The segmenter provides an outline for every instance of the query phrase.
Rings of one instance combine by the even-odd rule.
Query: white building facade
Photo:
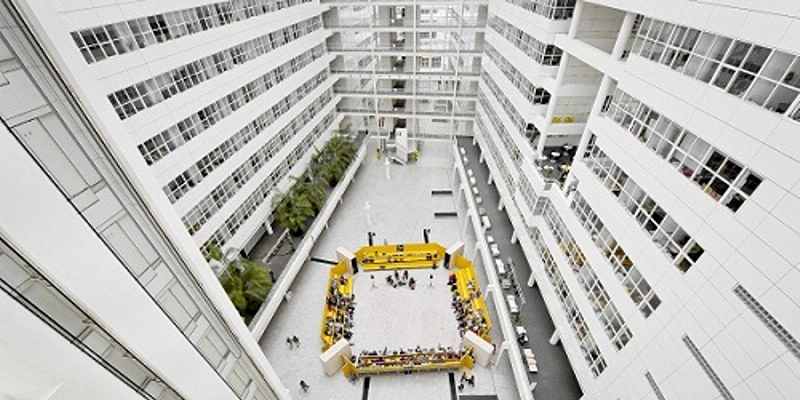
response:
[[[798,263],[800,192],[800,57],[797,38],[800,10],[794,1],[775,1],[765,4],[740,1],[548,1],[511,0],[490,2],[475,135],[532,270],[531,282],[537,283],[586,399],[791,399],[800,395]],[[536,95],[539,87],[547,92],[546,100]]]
[[[800,399],[800,45],[800,6],[791,0],[757,4],[742,0],[481,0],[309,1],[298,0],[162,1],[11,1],[0,5],[1,181],[12,190],[0,199],[0,313],[12,321],[0,343],[0,370],[15,372],[0,383],[0,397],[200,399],[287,399],[288,393],[227,298],[203,257],[210,245],[246,251],[268,230],[273,196],[306,168],[311,154],[339,128],[390,137],[398,127],[423,140],[475,135],[518,239],[586,399]],[[36,342],[42,351],[27,351],[18,344]]]

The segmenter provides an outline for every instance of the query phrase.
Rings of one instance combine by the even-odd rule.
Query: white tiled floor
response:
[[[451,211],[456,209],[439,199],[432,201],[431,190],[451,188],[452,160],[450,156],[450,143],[427,143],[423,145],[419,162],[405,166],[391,164],[388,180],[384,161],[376,159],[374,145],[330,223],[330,228],[322,234],[311,254],[315,257],[334,259],[336,248],[341,246],[353,250],[366,244],[368,230],[376,233],[376,242],[383,243],[385,238],[389,243],[422,241],[422,228],[432,227],[431,238],[446,247],[460,239],[464,225],[461,218],[433,219],[433,211]],[[260,343],[267,357],[295,398],[329,400],[361,399],[363,382],[350,383],[340,374],[329,377],[324,375],[319,360],[321,347],[319,328],[329,264],[309,263],[300,271],[292,287],[293,296],[291,301],[281,306]],[[369,293],[369,281],[357,281],[357,300],[393,290],[382,302],[364,301],[363,306],[382,310],[377,319],[370,311],[357,309],[355,336],[356,348],[435,345],[442,341],[458,343],[455,320],[450,309],[449,293],[445,291],[431,291],[427,294],[427,273],[418,280],[417,293],[404,289],[381,288]],[[421,374],[372,377],[369,398],[382,400],[403,399],[450,400],[448,377],[446,373]],[[493,369],[475,368],[476,387],[465,389],[464,394],[498,394],[502,400],[514,399],[513,378],[506,362]],[[298,335],[302,344],[300,349],[289,350],[285,340],[290,335]],[[298,383],[301,378],[311,385],[311,390],[306,395],[300,392]],[[388,329],[384,317],[398,314],[397,325]],[[365,216],[365,205],[369,201],[370,219]],[[398,318],[405,310],[407,318]],[[379,286],[384,282],[376,276]],[[407,325],[401,325],[402,321],[410,321]]]
[[[365,350],[381,350],[387,347],[391,350],[401,348],[445,346],[459,347],[461,342],[455,317],[451,308],[451,294],[447,285],[448,271],[440,268],[434,270],[422,270],[410,271],[409,275],[417,281],[416,289],[412,291],[406,286],[395,288],[387,284],[384,278],[392,272],[375,272],[376,287],[372,288],[368,274],[356,274],[354,290],[357,304],[354,315],[354,352]],[[434,287],[429,286],[429,274],[434,274]]]

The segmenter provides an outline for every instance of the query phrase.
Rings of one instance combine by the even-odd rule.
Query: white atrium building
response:
[[[725,399],[792,400],[800,398],[800,1],[788,0],[0,0],[0,314],[0,400],[55,399],[250,400],[295,399],[632,400]],[[475,263],[492,319],[493,365],[474,369],[478,384],[457,389],[451,372],[377,376],[350,382],[342,375],[326,376],[320,366],[319,335],[327,274],[318,259],[334,259],[340,246],[354,251],[374,236],[389,243],[422,242],[421,231],[426,228],[444,247],[463,241],[465,255]],[[351,135],[358,152],[301,238],[292,239],[276,220],[277,197],[295,184],[330,138]],[[218,248],[228,261],[246,257],[270,267],[273,286],[258,312],[245,323],[220,283],[226,267],[210,259]],[[385,297],[379,312],[418,315],[422,329],[439,318],[424,300]],[[373,321],[360,324],[390,344],[429,336]],[[286,346],[286,338],[297,335],[304,345]],[[538,373],[530,369],[530,353],[538,358]]]

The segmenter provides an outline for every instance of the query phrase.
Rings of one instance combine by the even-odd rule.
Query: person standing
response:
[[[309,386],[304,380],[300,380],[299,384],[304,393],[307,393],[310,388],[310,384]]]
[[[434,278],[433,274],[429,274],[429,287],[431,287],[432,289],[433,285]]]
[[[298,349],[300,346],[300,341],[298,337],[296,336],[292,336],[292,341]]]
[[[293,342],[291,337],[287,337],[286,340],[287,343],[289,347],[289,349],[293,349]]]
[[[377,287],[375,282],[375,278],[374,274],[370,274],[371,286],[371,288],[375,288]]]

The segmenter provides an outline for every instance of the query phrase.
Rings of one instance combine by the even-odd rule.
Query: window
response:
[[[546,199],[543,215],[545,222],[556,240],[559,247],[564,254],[579,283],[584,291],[608,337],[618,350],[624,348],[633,335],[592,267],[570,232],[550,201]]]
[[[648,282],[639,271],[633,261],[614,237],[603,222],[584,198],[579,191],[576,191],[570,206],[587,232],[603,255],[608,259],[614,270],[614,274],[621,283],[631,299],[637,306],[645,318],[649,317],[652,313],[662,302]]]
[[[71,32],[71,36],[87,63],[91,64],[118,55],[145,48],[152,45],[165,42],[235,22],[241,21],[281,9],[275,6],[280,0],[233,0],[139,18]],[[292,0],[289,5],[297,5],[309,2],[311,0]]]
[[[594,377],[598,377],[605,369],[607,365],[590,331],[580,310],[577,306],[573,296],[564,279],[550,251],[544,242],[538,229],[528,227],[528,233],[544,266],[545,273],[559,301],[579,344],[585,359]]]
[[[612,98],[611,103],[605,115],[624,128],[645,146],[668,162],[683,176],[696,184],[713,199],[736,212],[761,182],[762,178],[743,166],[740,162],[726,155],[695,135],[617,87]]]
[[[274,32],[248,41],[182,66],[144,81],[116,91],[107,96],[121,120],[128,118],[147,108],[154,106],[176,94],[187,90],[228,70],[265,54],[272,50],[276,46],[269,46],[267,38],[277,33],[284,32],[295,28],[287,27]],[[320,27],[319,17],[313,17],[294,25],[299,25],[306,35]]]
[[[709,83],[730,94],[744,99],[776,113],[789,115],[793,120],[800,120],[800,104],[796,101],[800,92],[800,57],[785,52],[722,36],[652,19],[647,17],[639,16],[641,25],[633,31],[635,38],[632,51],[647,59],[663,64],[690,77]]]
[[[654,245],[682,272],[687,272],[700,258],[705,250],[664,210],[610,158],[609,158],[596,143],[584,161],[589,169],[593,172],[601,183],[611,192],[651,239]]]

